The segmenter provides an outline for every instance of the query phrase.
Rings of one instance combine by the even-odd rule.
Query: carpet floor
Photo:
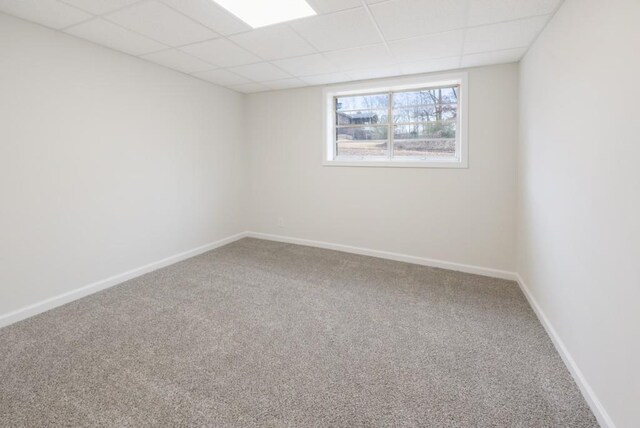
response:
[[[135,279],[7,327],[0,330],[0,425],[9,427],[60,426],[191,426],[347,427],[368,426],[487,427],[597,427],[597,423],[539,321],[514,282],[326,250],[247,238]]]

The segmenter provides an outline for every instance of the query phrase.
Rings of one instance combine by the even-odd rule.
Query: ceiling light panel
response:
[[[305,0],[214,0],[218,4],[254,28],[256,28],[306,17],[317,14]]]

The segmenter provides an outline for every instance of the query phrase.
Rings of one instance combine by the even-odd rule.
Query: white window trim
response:
[[[323,131],[322,164],[326,166],[373,167],[402,167],[425,168],[468,168],[468,95],[469,91],[468,78],[468,72],[459,72],[425,76],[385,79],[369,82],[336,85],[325,87],[323,91]],[[339,96],[417,89],[449,85],[453,84],[460,86],[458,97],[458,112],[459,128],[456,134],[456,148],[459,154],[459,159],[454,161],[448,160],[423,159],[409,160],[396,160],[367,158],[357,159],[335,159],[335,134],[334,97]]]

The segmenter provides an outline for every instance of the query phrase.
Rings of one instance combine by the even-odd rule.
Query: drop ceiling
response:
[[[452,69],[519,61],[563,0],[307,0],[318,15],[254,30],[211,0],[0,0],[1,11],[179,71],[216,84],[247,93]]]

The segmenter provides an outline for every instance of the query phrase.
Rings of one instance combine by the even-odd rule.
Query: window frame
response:
[[[418,76],[378,80],[369,82],[334,85],[325,87],[323,91],[323,142],[322,165],[331,166],[396,167],[431,168],[468,168],[468,95],[469,91],[468,80],[468,73],[463,72],[423,76]],[[456,152],[458,156],[457,160],[443,159],[420,159],[416,158],[394,159],[375,157],[357,157],[341,158],[336,155],[336,140],[335,97],[378,94],[396,92],[403,92],[420,89],[429,89],[453,85],[459,85],[456,139]],[[393,156],[393,135],[388,135],[388,139],[390,156]],[[389,133],[393,133],[393,123],[388,123]],[[389,111],[393,109],[391,97],[389,103]]]

